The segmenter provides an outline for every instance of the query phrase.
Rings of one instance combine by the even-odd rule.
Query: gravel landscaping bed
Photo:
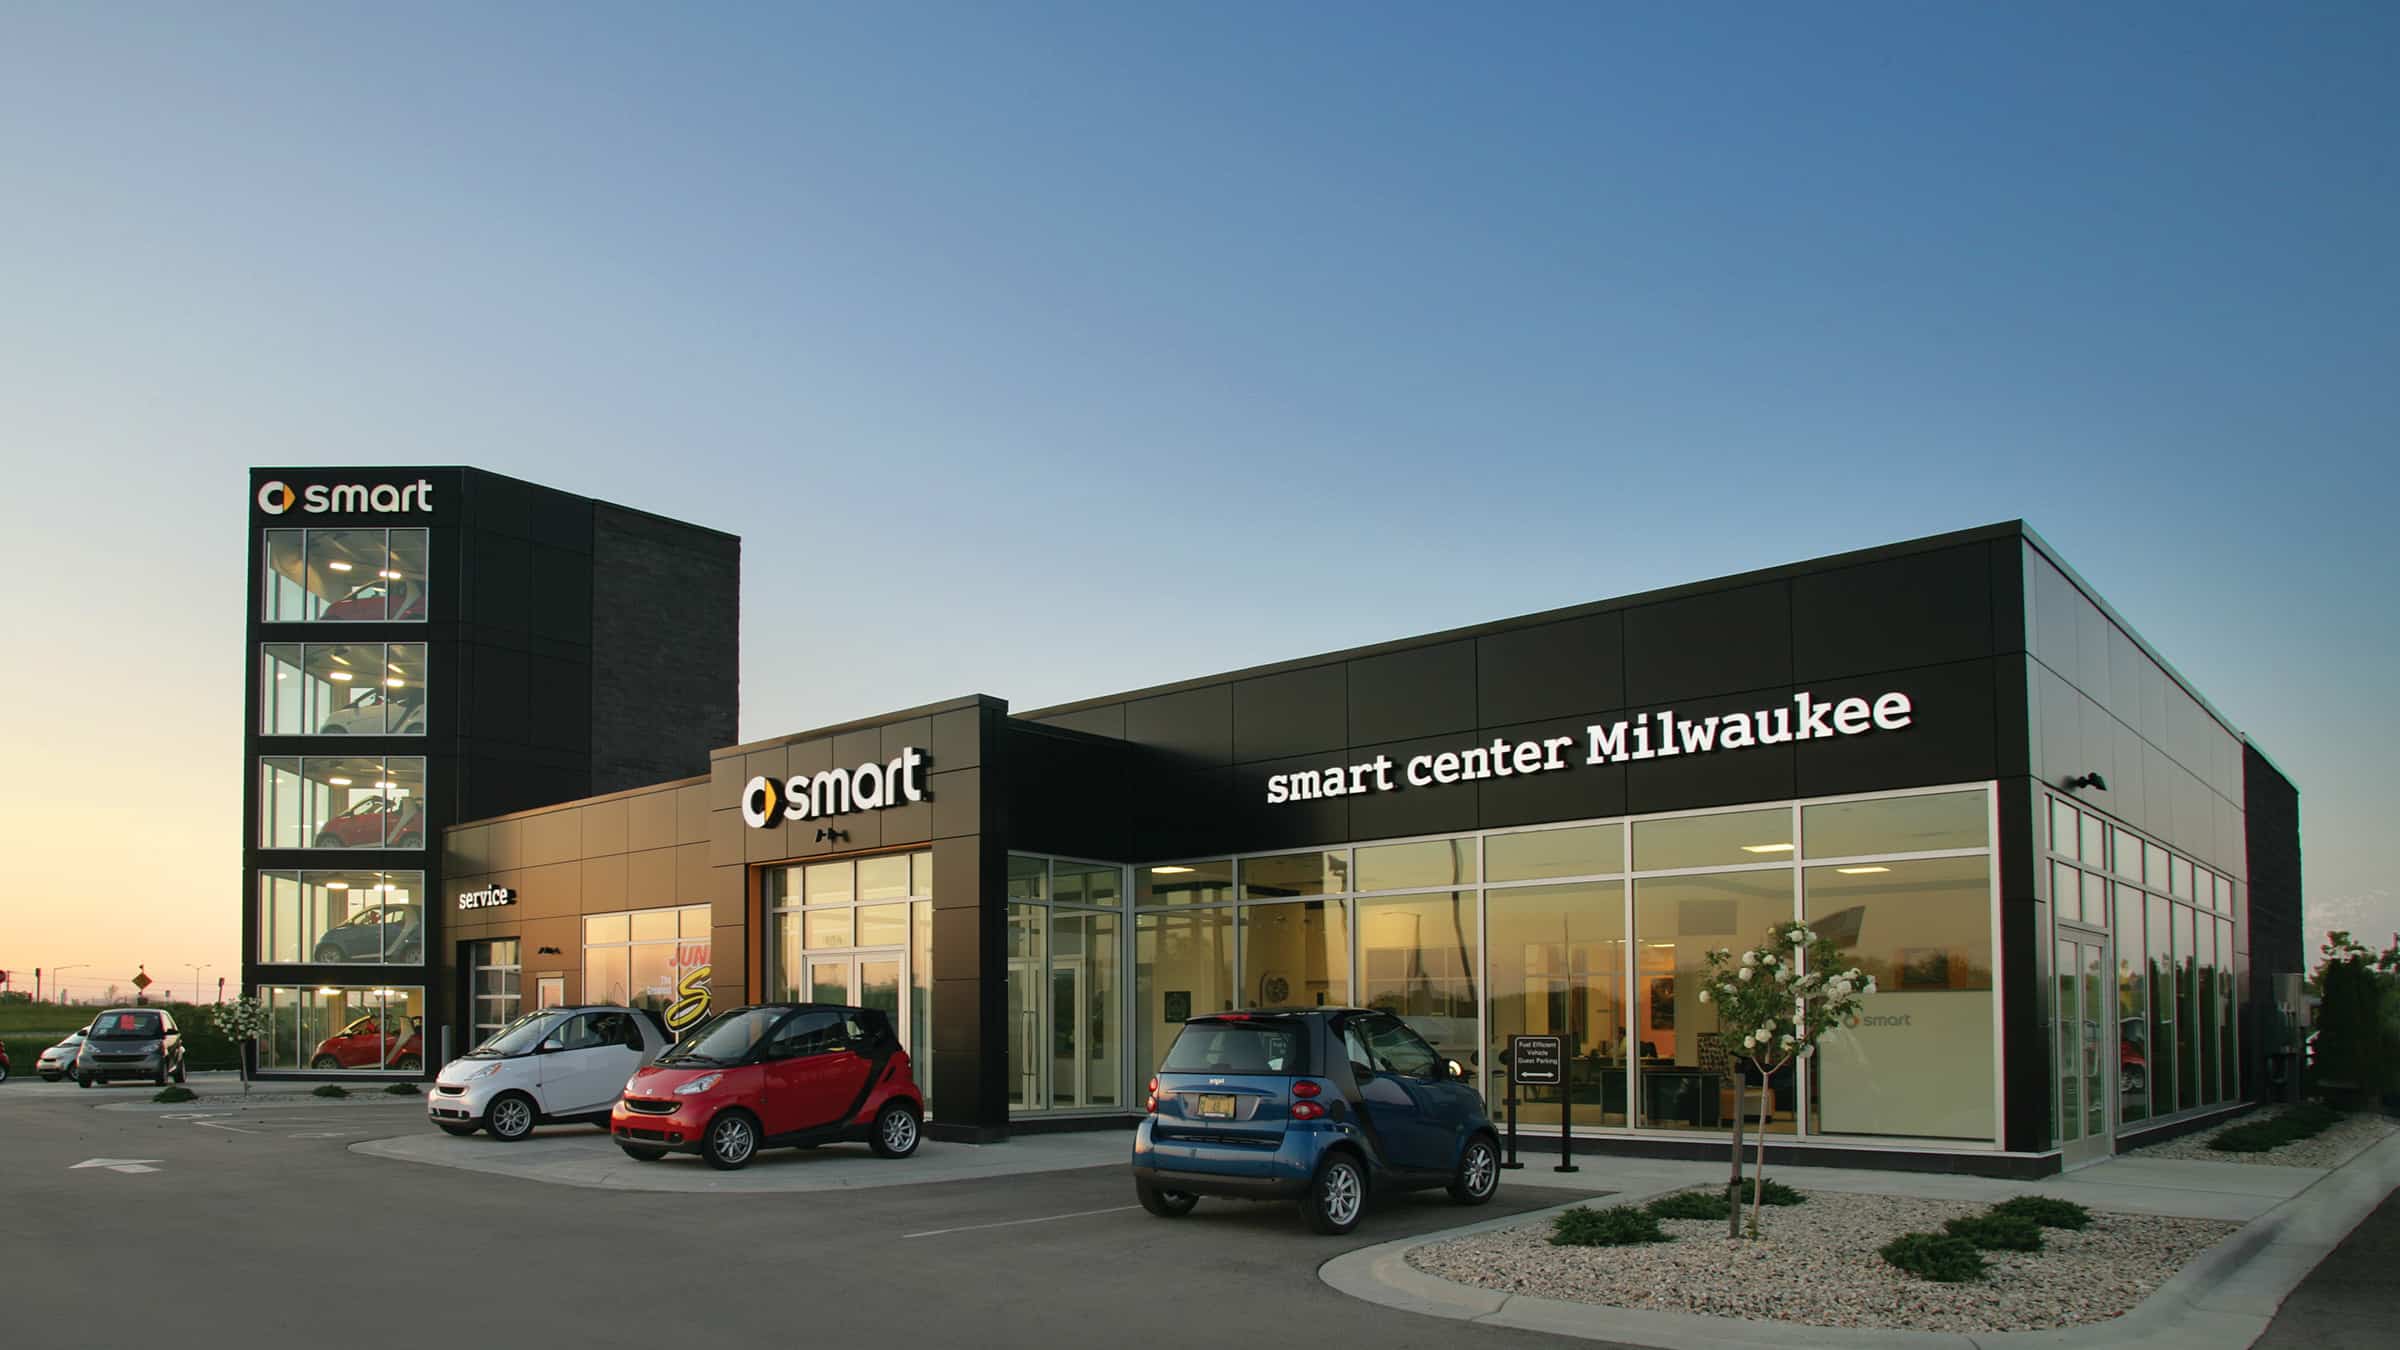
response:
[[[2391,1121],[2370,1112],[2355,1113],[2317,1136],[2258,1153],[2223,1152],[2208,1148],[2207,1140],[2225,1126],[2217,1126],[2156,1145],[2139,1147],[2128,1156],[2149,1159],[2197,1160],[2262,1165],[2319,1168],[2337,1168],[2395,1131]],[[2263,1118],[2253,1111],[2224,1124],[2228,1125]]]
[[[2045,1230],[2046,1250],[2037,1253],[1988,1251],[1989,1277],[1981,1283],[1943,1284],[1915,1279],[1886,1264],[1877,1249],[1903,1232],[1939,1232],[1945,1220],[1982,1213],[1987,1206],[1962,1202],[1808,1191],[1806,1204],[1766,1210],[1761,1242],[1728,1242],[1723,1219],[1661,1221],[1673,1242],[1611,1247],[1552,1247],[1549,1221],[1419,1247],[1407,1254],[1411,1266],[1448,1280],[1495,1290],[1628,1308],[1786,1321],[1833,1328],[1887,1328],[1960,1332],[2040,1330],[2107,1320],[2132,1309],[2192,1258],[2238,1228],[2233,1223],[2094,1212],[2085,1231]]]

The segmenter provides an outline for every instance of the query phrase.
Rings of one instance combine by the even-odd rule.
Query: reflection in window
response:
[[[1979,848],[1987,843],[1986,793],[1972,791],[1833,803],[1802,807],[1802,835],[1808,857],[1821,858]]]
[[[2118,1045],[2118,1097],[2121,1121],[2129,1124],[2147,1119],[2150,1113],[2150,1062],[2147,965],[2145,958],[2143,895],[2136,889],[2122,884],[2115,886],[2115,946],[2118,969],[2117,1039]]]
[[[1115,908],[1121,903],[1122,869],[1114,864],[1081,863],[1058,859],[1053,866],[1054,900],[1062,904]]]
[[[1357,888],[1362,891],[1381,891],[1450,886],[1478,881],[1476,840],[1470,838],[1363,847],[1356,850]]]
[[[1567,1085],[1521,1088],[1523,1121],[1552,1125],[1559,1120],[1561,1092],[1572,1092],[1577,1122],[1619,1126],[1627,1122],[1627,1059],[1633,1055],[1670,1060],[1678,1010],[1671,997],[1654,1003],[1654,1016],[1666,1025],[1655,1028],[1631,1018],[1624,988],[1625,944],[1622,882],[1515,888],[1487,892],[1486,934],[1491,995],[1486,1061],[1493,1097],[1508,1092],[1507,1047],[1512,1034],[1563,1035],[1570,1065]]]
[[[1996,1134],[1994,1108],[1992,906],[1987,858],[1980,856],[1813,868],[1805,871],[1805,920],[1878,984],[1855,1023],[1824,1038],[1811,1073],[1813,1130],[1829,1134],[1867,1134],[1989,1140]]]
[[[1232,898],[1233,864],[1229,859],[1154,865],[1136,868],[1136,905],[1142,907],[1225,902]]]
[[[1731,1057],[1726,1035],[1697,996],[1707,981],[1707,952],[1720,948],[1745,950],[1763,941],[1772,925],[1793,919],[1792,873],[1785,870],[1646,879],[1635,884],[1635,1025],[1657,1053],[1641,1058],[1637,1082],[1639,1124],[1653,1129],[1722,1129],[1738,1105],[1725,1073]],[[1798,1107],[1795,1070],[1788,1066],[1763,1085],[1745,1069],[1738,1108],[1775,1134],[1794,1131]],[[1637,863],[1641,836],[1637,825]]]
[[[1230,909],[1218,908],[1138,915],[1136,920],[1137,1078],[1154,1071],[1184,1021],[1193,1016],[1234,1008],[1234,920]]]
[[[1345,906],[1338,900],[1245,906],[1240,915],[1244,1005],[1256,1007],[1296,1007],[1341,1006],[1349,1002],[1349,940]]]
[[[418,964],[424,960],[423,873],[414,871],[266,870],[259,874],[260,960],[267,963],[364,964]]]
[[[1345,893],[1348,889],[1348,853],[1344,850],[1305,852],[1244,859],[1240,862],[1243,896],[1249,900],[1293,898]]]
[[[1468,1066],[1479,1066],[1477,960],[1477,892],[1460,892],[1357,901],[1360,1000],[1364,1005],[1399,1016],[1446,1057]]]
[[[262,735],[424,735],[425,643],[270,643],[265,645],[260,666]]]
[[[1117,1105],[1122,1075],[1122,918],[1116,914],[1059,910],[1051,915],[1047,1021],[1051,1104],[1062,1108]]]
[[[710,906],[701,905],[584,916],[583,1003],[645,1008],[665,1014],[686,998],[704,998],[702,982],[711,960]]]
[[[268,986],[257,991],[269,1014],[269,1026],[258,1042],[261,1068],[375,1072],[418,1071],[424,1063],[425,1047],[422,1034],[424,992],[421,987],[348,986]]]
[[[423,848],[425,843],[425,760],[421,757],[262,756],[258,803],[259,845],[263,848]]]
[[[427,617],[427,531],[420,529],[270,530],[266,532],[261,616],[267,622],[421,620]]]
[[[1782,862],[1789,862],[1794,851],[1791,811],[1780,808],[1636,822],[1634,828],[1634,867],[1645,871]]]
[[[1608,824],[1488,836],[1484,844],[1487,881],[1497,882],[1620,873],[1624,868],[1622,825]]]

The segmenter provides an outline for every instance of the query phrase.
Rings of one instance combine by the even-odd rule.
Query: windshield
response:
[[[1247,1019],[1243,1020],[1196,1020],[1186,1024],[1162,1064],[1162,1072],[1261,1074],[1300,1074],[1308,1071],[1305,1061],[1305,1024],[1296,1019]]]
[[[531,1053],[560,1015],[553,1010],[544,1010],[522,1015],[493,1033],[465,1057],[471,1058],[501,1057]]]
[[[658,1063],[705,1064],[732,1064],[746,1058],[766,1035],[790,1010],[785,1008],[742,1008],[721,1014],[690,1033],[680,1042],[659,1057]]]
[[[95,1021],[91,1035],[98,1039],[159,1037],[162,1033],[161,1017],[157,1012],[129,1012],[108,1013]]]

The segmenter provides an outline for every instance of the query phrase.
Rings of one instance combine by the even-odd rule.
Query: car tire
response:
[[[409,1072],[421,1071],[421,1060],[418,1056],[408,1055],[400,1058],[392,1066],[394,1070]]]
[[[339,835],[331,831],[323,831],[316,836],[313,847],[320,849],[338,849],[345,846]]]
[[[1320,1167],[1301,1198],[1300,1204],[1309,1225],[1315,1232],[1325,1235],[1344,1235],[1355,1229],[1363,1216],[1368,1184],[1365,1168],[1356,1155],[1345,1151],[1331,1154]]]
[[[62,1074],[44,1073],[39,1075],[45,1082],[52,1083],[56,1083],[62,1080],[66,1076]]]
[[[339,948],[330,943],[323,943],[316,948],[311,957],[312,962],[319,964],[343,964],[343,958]]]
[[[163,1060],[154,1075],[154,1085],[163,1088],[168,1084],[172,1073]]]
[[[619,1147],[624,1154],[635,1161],[648,1163],[662,1161],[667,1155],[668,1150],[662,1148],[620,1143]]]
[[[888,1159],[906,1158],[916,1151],[922,1136],[921,1121],[914,1107],[906,1101],[894,1101],[886,1104],[877,1115],[870,1137],[871,1148],[877,1156]]]
[[[747,1112],[736,1108],[721,1112],[710,1124],[701,1141],[701,1154],[711,1167],[720,1170],[737,1170],[748,1165],[757,1152],[759,1137],[757,1120]]]
[[[5,1083],[8,1079],[10,1075],[10,1068],[5,1064],[0,1064],[0,1083]]]
[[[338,1070],[343,1067],[340,1062],[335,1056],[328,1054],[323,1054],[313,1057],[310,1066],[312,1070]]]
[[[1178,1218],[1188,1215],[1196,1207],[1199,1197],[1194,1193],[1161,1188],[1146,1181],[1137,1180],[1135,1186],[1137,1197],[1142,1207],[1152,1215],[1164,1218]]]
[[[188,1080],[187,1062],[179,1058],[172,1075],[173,1081],[178,1084],[185,1084]]]
[[[93,1087],[95,1080],[91,1074],[77,1074],[76,1080],[80,1088],[87,1089]]]
[[[1457,1204],[1470,1206],[1486,1204],[1496,1194],[1500,1158],[1497,1145],[1489,1135],[1478,1133],[1470,1138],[1462,1151],[1458,1169],[1447,1189],[1452,1200]]]
[[[494,1139],[504,1142],[517,1142],[529,1136],[538,1119],[538,1109],[532,1099],[523,1092],[500,1093],[487,1107],[482,1126]]]
[[[480,1127],[473,1123],[436,1122],[438,1128],[447,1134],[459,1137],[472,1136]]]

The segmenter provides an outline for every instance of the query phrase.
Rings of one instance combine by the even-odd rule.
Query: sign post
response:
[[[1563,1085],[1565,1077],[1565,1039],[1558,1035],[1512,1035],[1509,1041],[1508,1061],[1509,1093],[1506,1100],[1508,1124],[1508,1168],[1520,1167],[1517,1157],[1517,1094],[1519,1085]],[[1573,1171],[1567,1156],[1568,1136],[1562,1134],[1560,1171]],[[1563,1126],[1572,1110],[1563,1090],[1560,1094]]]

